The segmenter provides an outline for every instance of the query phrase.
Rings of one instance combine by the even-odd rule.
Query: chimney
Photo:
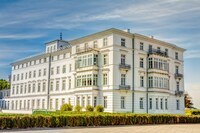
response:
[[[154,39],[154,36],[152,35],[151,34],[150,38]]]
[[[123,31],[126,31],[124,32],[130,33],[130,29],[127,29]]]

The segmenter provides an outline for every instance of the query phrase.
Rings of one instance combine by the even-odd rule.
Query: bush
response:
[[[82,107],[80,105],[76,105],[74,109],[74,111],[79,112],[83,111],[82,110]]]
[[[200,115],[200,110],[191,110],[191,115]]]
[[[72,111],[73,107],[71,104],[63,104],[61,107],[61,111]]]
[[[94,111],[94,107],[90,105],[87,105],[86,107],[86,111],[89,112],[93,112]]]
[[[104,111],[104,107],[100,105],[97,105],[95,109],[96,112],[103,112]]]
[[[50,127],[65,127],[70,126],[68,127],[81,126],[100,126],[119,125],[132,125],[153,124],[177,124],[188,123],[186,124],[193,123],[200,123],[200,116],[196,116],[166,115],[159,115],[137,114],[131,114],[120,113],[122,114],[116,113],[86,113],[82,112],[82,113],[71,114],[51,115],[20,115],[15,115],[11,116],[7,115],[3,116],[0,117],[0,130],[2,129],[25,128],[29,128]]]

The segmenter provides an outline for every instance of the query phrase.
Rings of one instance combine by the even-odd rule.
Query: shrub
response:
[[[191,115],[200,115],[200,110],[191,110]]]
[[[61,111],[72,111],[73,107],[71,104],[63,104],[61,107]]]
[[[3,116],[0,117],[0,130],[3,129],[24,128],[28,128],[49,127],[64,127],[68,126],[72,127],[77,126],[98,126],[119,125],[131,125],[152,124],[164,124],[191,123],[200,123],[200,116],[195,116],[173,115],[160,115],[138,114],[134,114],[128,113],[130,114],[120,113],[87,113],[81,112],[83,113],[73,113],[75,114],[68,113],[70,114],[50,115],[46,116],[46,115],[15,115],[11,116],[7,115]]]
[[[103,112],[104,111],[104,107],[100,105],[97,105],[95,109],[96,112]]]
[[[86,107],[86,111],[89,112],[93,112],[94,111],[94,107],[90,105],[87,105]]]
[[[74,109],[74,111],[79,112],[83,111],[82,110],[82,107],[80,105],[76,105]]]

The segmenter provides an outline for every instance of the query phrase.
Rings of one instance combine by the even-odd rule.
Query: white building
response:
[[[20,60],[12,63],[11,86],[10,97],[6,99],[10,110],[26,110],[39,109],[58,110],[63,103],[70,103],[74,106],[80,104],[83,108],[87,105],[97,106],[95,105],[103,105],[106,112],[123,112],[146,113],[159,113],[182,114],[184,113],[184,100],[183,55],[184,49],[172,44],[139,34],[132,34],[129,30],[125,31],[112,28],[110,29],[93,34],[67,42],[61,39],[46,43],[46,49],[45,53]]]

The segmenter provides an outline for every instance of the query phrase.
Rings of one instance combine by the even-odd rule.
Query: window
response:
[[[108,44],[108,40],[109,39],[105,38],[103,40],[103,46],[107,46]]]
[[[23,80],[23,72],[21,75],[21,80]]]
[[[178,92],[179,90],[179,86],[180,88],[179,82],[176,82],[176,88]]]
[[[66,57],[66,54],[63,54],[63,59],[67,58]]]
[[[60,55],[57,55],[57,60],[61,59],[60,58]]]
[[[69,89],[71,89],[71,78],[69,78]]]
[[[107,96],[102,97],[104,98],[104,108],[107,108]]]
[[[140,50],[144,50],[144,43],[142,42],[140,42]]]
[[[25,74],[25,79],[27,79],[28,75],[28,73]]]
[[[46,69],[44,69],[43,72],[43,76],[46,76]]]
[[[121,46],[124,46],[125,48],[126,43],[124,38],[121,38]]]
[[[156,109],[158,109],[158,98],[156,98]]]
[[[56,99],[55,102],[55,109],[58,110],[58,99]]]
[[[149,87],[149,88],[153,88],[153,77],[149,77],[149,85],[148,83]]]
[[[66,73],[66,65],[63,65],[62,73]]]
[[[62,98],[62,106],[65,102],[65,98]]]
[[[41,108],[40,107],[40,99],[37,99],[37,109]]]
[[[82,97],[82,107],[85,107],[85,97]]]
[[[95,95],[94,100],[94,107],[98,106],[97,105],[97,97]]]
[[[62,83],[62,90],[66,90],[66,80],[63,80]]]
[[[42,99],[42,109],[45,109],[45,99]]]
[[[121,85],[126,85],[126,74],[121,74]]]
[[[51,71],[51,75],[55,74],[54,73],[54,68],[52,66]]]
[[[43,92],[47,91],[46,90],[46,84],[47,83],[43,82]]]
[[[56,81],[56,91],[60,90],[59,89],[59,81]]]
[[[179,66],[176,66],[175,69],[175,73],[178,74],[179,72]]]
[[[103,65],[108,65],[108,54],[104,54],[103,57]]]
[[[31,78],[31,70],[29,73],[29,78]]]
[[[41,90],[41,83],[38,83],[38,92],[42,91]]]
[[[123,95],[121,98],[121,109],[125,109],[125,97]]]
[[[165,108],[167,111],[168,107],[168,99],[165,99]]]
[[[33,74],[33,78],[37,77],[36,76],[36,71],[34,71]]]
[[[142,58],[140,58],[140,68],[144,68],[144,59]]]
[[[126,57],[123,53],[121,56],[121,64],[125,64],[125,59]]]
[[[31,91],[31,84],[28,84],[28,93],[32,92]]]
[[[15,81],[15,75],[13,75],[13,81]]]
[[[160,109],[163,109],[163,98],[161,98],[160,101]]]
[[[165,49],[165,54],[168,55],[168,49]]]
[[[91,86],[92,84],[92,75],[90,74],[88,75],[87,76],[87,86]]]
[[[93,42],[93,47],[96,48],[98,47],[98,42],[96,41]]]
[[[152,50],[152,45],[149,45],[149,52],[153,51]]]
[[[108,83],[107,84],[108,80],[108,76],[106,72],[104,75],[103,73],[103,85],[107,85]]]
[[[143,98],[140,98],[140,109],[144,109],[143,100]]]
[[[50,91],[53,91],[53,81],[51,81],[50,86]]]
[[[61,67],[57,66],[56,74],[59,74],[60,72],[60,68]]]
[[[35,83],[33,83],[32,90],[33,94],[35,91]]]
[[[140,76],[140,87],[144,87],[144,77],[142,76]]]
[[[149,109],[152,109],[152,98],[149,98]]]
[[[52,108],[53,106],[52,107],[53,103],[52,104],[53,100],[51,99],[50,99],[50,110],[54,109]]]
[[[32,103],[32,109],[36,108],[35,107],[35,100],[33,98]]]
[[[148,68],[149,66],[149,68],[153,68],[153,58],[149,58],[148,62],[149,64]]]
[[[157,47],[157,49],[159,52],[161,48],[159,47]]]
[[[20,94],[22,94],[23,90],[23,85],[21,85],[20,88]]]
[[[41,77],[41,68],[38,73],[38,77]]]
[[[179,110],[180,110],[180,101],[178,100],[176,100],[176,109]]]
[[[175,52],[175,59],[179,60],[178,59],[178,52]]]

